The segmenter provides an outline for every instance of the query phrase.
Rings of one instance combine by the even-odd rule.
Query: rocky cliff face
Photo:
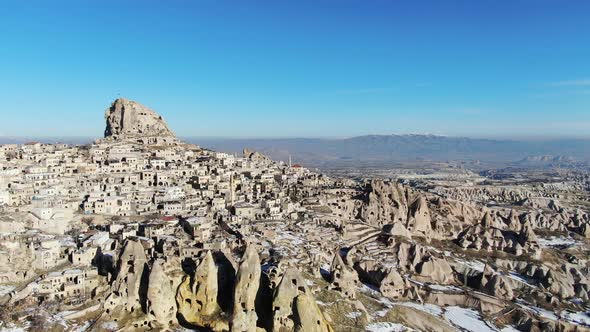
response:
[[[143,247],[139,241],[127,241],[119,258],[116,275],[111,286],[112,292],[104,305],[108,312],[114,312],[122,308],[128,312],[132,312],[142,308],[142,299],[146,289],[144,282],[148,272],[147,265],[148,260]]]
[[[160,324],[160,326],[165,327],[175,323],[176,317],[175,289],[173,286],[173,282],[169,278],[165,271],[164,265],[165,263],[163,259],[157,259],[153,264],[152,268],[149,275],[149,286],[147,292],[147,311],[152,316],[153,320]]]
[[[298,270],[294,268],[289,268],[283,275],[274,295],[273,304],[273,311],[272,332],[292,331],[311,332],[334,332],[326,320],[322,312],[318,307],[312,295],[306,285],[305,279],[300,274]]]
[[[178,312],[185,321],[196,326],[203,326],[215,331],[229,330],[228,322],[220,317],[221,309],[217,301],[218,291],[218,278],[217,280],[218,269],[209,250],[202,261],[198,266],[193,276],[187,275],[179,287],[176,297],[176,301],[178,306]]]
[[[128,100],[124,98],[117,98],[106,111],[105,115],[106,123],[106,128],[104,134],[105,138],[109,137],[118,138],[142,137],[149,136],[174,137],[174,136],[162,117],[154,111],[134,101]]]
[[[403,187],[401,184],[394,182],[390,183],[380,180],[373,180],[370,184],[369,188],[366,194],[366,202],[362,209],[360,214],[363,220],[371,225],[382,226],[385,224],[393,224],[397,222],[405,223],[407,219],[409,207],[408,198],[408,188]]]
[[[253,246],[249,246],[246,250],[244,254],[237,273],[235,290],[234,290],[233,313],[230,321],[231,325],[232,331],[256,332],[256,325],[258,317],[256,313],[255,302],[260,282],[261,271],[260,260],[258,254]]]

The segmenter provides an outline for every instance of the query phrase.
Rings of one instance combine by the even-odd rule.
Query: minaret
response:
[[[234,173],[232,172],[230,176],[230,202],[231,206],[234,206],[235,196],[234,179]]]
[[[293,167],[292,166],[291,154],[290,156],[289,154],[289,168]]]

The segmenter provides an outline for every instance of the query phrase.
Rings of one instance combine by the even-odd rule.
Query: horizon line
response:
[[[208,135],[204,136],[194,135],[176,135],[177,138],[182,139],[229,140],[273,140],[296,139],[342,140],[361,137],[378,136],[416,136],[429,137],[452,138],[482,139],[493,140],[586,140],[590,140],[590,135],[585,136],[579,135],[483,135],[479,136],[459,135],[448,135],[421,133],[422,134],[412,133],[398,134],[393,133],[389,134],[369,134],[338,136],[212,136]],[[53,140],[60,139],[85,139],[92,140],[105,138],[101,136],[71,135],[0,135],[0,140],[0,144],[10,144],[1,142],[3,140],[40,140],[49,139]]]

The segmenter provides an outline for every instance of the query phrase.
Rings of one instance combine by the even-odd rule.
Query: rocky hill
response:
[[[134,101],[123,98],[117,98],[106,111],[105,115],[106,123],[106,128],[104,134],[105,137],[124,137],[147,136],[174,136],[162,117],[154,111]]]

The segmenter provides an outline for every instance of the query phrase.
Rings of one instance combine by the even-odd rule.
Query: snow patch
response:
[[[429,283],[428,287],[433,290],[447,292],[452,292],[456,293],[459,292],[463,292],[463,290],[457,287],[448,285],[430,284]]]
[[[73,328],[72,332],[83,332],[87,331],[91,324],[90,322],[85,322],[80,326],[74,326],[74,330]]]
[[[300,238],[301,237],[296,236],[290,232],[286,232],[279,234],[277,238],[280,240],[290,242],[291,244],[296,246],[301,245],[305,243],[305,241]]]
[[[459,307],[455,306],[445,307],[445,312],[444,317],[450,322],[456,326],[468,331],[477,332],[497,332],[497,329],[489,327],[481,318],[478,312],[473,310]]]
[[[428,313],[435,316],[439,316],[443,313],[443,309],[439,306],[432,304],[422,304],[410,302],[397,302],[394,304],[409,307]]]
[[[374,296],[380,296],[381,294],[378,288],[372,285],[363,283],[363,284],[360,288],[361,292]]]
[[[456,259],[457,262],[466,266],[472,269],[477,271],[482,272],[484,271],[485,265],[483,262],[477,260],[473,260],[467,261],[460,259]]]
[[[15,288],[14,286],[3,285],[0,285],[0,297],[4,296],[5,295],[9,294],[16,289]]]
[[[526,285],[533,288],[537,288],[537,286],[533,284],[532,284],[523,276],[517,273],[513,272],[508,272],[508,274],[505,274],[506,276],[510,278]]]
[[[551,320],[558,320],[558,318],[556,314],[555,313],[545,309],[529,305],[522,301],[517,301],[517,305],[518,304],[522,307],[530,311],[531,311],[541,317]]]
[[[406,332],[414,331],[414,330],[410,328],[398,323],[386,322],[375,322],[377,323],[372,323],[367,325],[366,327],[366,331],[371,332]]]
[[[548,238],[539,238],[538,241],[541,246],[545,247],[568,248],[578,244],[579,243],[572,238],[570,237],[562,237],[552,236]]]
[[[118,324],[115,322],[106,322],[102,324],[102,328],[109,331],[116,331],[118,328]]]
[[[10,326],[8,327],[0,327],[0,332],[25,332],[26,330],[27,329],[20,327]]]
[[[563,311],[559,314],[564,319],[576,324],[590,326],[590,317],[587,312],[575,312]]]
[[[379,317],[383,317],[388,313],[390,309],[384,309],[382,310],[377,311],[373,314],[375,314],[375,316]]]
[[[320,268],[320,274],[323,276],[329,276],[331,275],[330,270],[331,272],[331,268],[329,264],[322,264]]]
[[[362,313],[359,311],[353,311],[355,312],[350,312],[345,315],[345,316],[349,318],[354,319],[361,317]]]

